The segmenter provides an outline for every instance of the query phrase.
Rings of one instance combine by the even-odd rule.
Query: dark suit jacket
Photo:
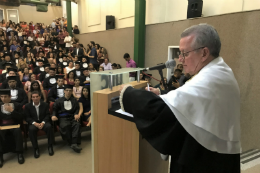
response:
[[[41,82],[44,81],[46,74],[45,70],[44,72],[43,72],[40,74],[39,79]]]
[[[82,75],[83,76],[79,77],[80,81],[80,86],[84,86],[85,84],[84,83],[86,80],[86,76]],[[90,76],[89,75],[89,77],[90,77]],[[89,84],[90,84],[90,83],[89,82]]]
[[[81,61],[84,54],[83,49],[81,48],[79,48],[78,54],[77,53],[77,48],[74,48],[73,53],[74,57],[75,55],[78,55],[78,62],[79,61]]]
[[[45,123],[50,122],[50,118],[49,105],[46,103],[42,101],[40,101],[39,112],[39,120],[37,116],[37,112],[35,106],[33,106],[33,102],[29,103],[28,102],[25,106],[24,113],[26,117],[26,120],[30,126],[33,122],[40,122],[44,121]]]
[[[3,78],[2,87],[1,85],[0,89],[8,89],[9,87],[8,83],[6,79],[6,74],[2,74],[1,77],[1,81]],[[16,80],[17,82],[16,87],[21,89],[25,88],[24,87],[21,81],[20,80],[19,76],[16,76]]]
[[[48,94],[48,101],[50,101],[55,102],[55,101],[58,97],[57,89],[58,91],[57,87],[57,83],[55,86],[53,86]]]
[[[35,68],[34,67],[33,74],[37,75],[42,73],[43,72],[45,71],[41,71],[39,66]],[[44,67],[43,66],[43,68],[44,68]]]

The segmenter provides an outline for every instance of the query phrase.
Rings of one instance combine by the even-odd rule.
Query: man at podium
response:
[[[171,155],[171,173],[236,173],[240,172],[240,92],[237,82],[231,69],[219,55],[221,47],[221,43],[218,33],[212,26],[205,24],[201,24],[190,27],[182,32],[179,48],[179,61],[183,63],[185,72],[194,76],[185,85],[164,95],[160,95],[160,89],[150,88],[151,92],[134,89],[129,85],[123,85],[121,89],[120,99],[121,109],[134,115],[134,120],[139,131],[144,138],[157,150],[161,153],[167,155]]]

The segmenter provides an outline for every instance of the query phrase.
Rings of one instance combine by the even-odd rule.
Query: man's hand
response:
[[[151,92],[152,92],[157,95],[160,95],[160,92],[159,88],[157,88],[149,87],[150,91]],[[148,87],[146,87],[145,90],[148,91]]]
[[[177,83],[173,82],[172,81],[172,86],[176,88],[179,88],[180,86],[179,82],[177,80]]]
[[[40,129],[40,124],[35,122],[33,125],[39,129]]]
[[[57,121],[59,119],[55,116],[52,116],[52,121]]]
[[[14,109],[12,108],[13,107],[8,104],[5,104],[4,106],[5,110],[9,112],[13,112]]]
[[[39,125],[39,129],[42,129],[45,124],[44,123],[40,123]]]
[[[78,122],[80,118],[80,115],[78,114],[76,115],[74,115],[75,120]]]

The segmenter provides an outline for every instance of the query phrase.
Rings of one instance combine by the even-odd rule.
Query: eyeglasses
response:
[[[184,52],[178,51],[177,54],[180,58],[180,55],[183,60],[184,60],[186,56],[187,58],[188,54],[188,53],[201,49],[206,47],[199,47],[201,48],[197,48],[193,50],[186,52]]]

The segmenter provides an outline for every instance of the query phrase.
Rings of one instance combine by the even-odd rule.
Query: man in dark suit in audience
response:
[[[75,64],[75,69],[71,71],[75,72],[74,73],[75,77],[79,77],[83,75],[81,71],[81,61],[76,61]]]
[[[10,69],[12,66],[12,64],[10,63],[4,63],[4,69],[6,70],[3,70],[1,75],[0,76],[0,83],[2,83],[6,80],[6,76],[8,76],[8,72],[7,72],[9,67]]]
[[[53,86],[48,94],[48,101],[51,102],[55,102],[55,100],[64,96],[64,75],[56,75],[57,81],[57,85]]]
[[[44,81],[45,78],[49,77],[49,74],[50,64],[45,64],[44,67],[44,72],[41,73],[39,77],[39,79],[41,82]]]
[[[21,106],[25,105],[28,101],[28,98],[26,92],[25,93],[24,89],[16,87],[16,82],[17,84],[16,77],[17,76],[8,76],[7,79],[8,84],[10,89],[11,89],[11,100],[14,102],[21,104]]]
[[[91,84],[90,83],[90,77],[88,68],[83,68],[82,71],[83,74],[80,78],[80,85],[82,86]]]
[[[78,42],[76,45],[76,48],[74,48],[73,55],[78,57],[78,61],[82,61],[82,58],[84,54],[82,47],[81,49]]]
[[[37,60],[38,64],[38,66],[34,68],[33,73],[33,74],[37,75],[42,73],[43,71],[44,73],[43,60]]]
[[[62,97],[56,100],[53,107],[53,111],[52,120],[54,121],[58,121],[62,138],[67,141],[70,146],[75,152],[80,153],[82,149],[82,148],[78,146],[78,142],[80,138],[80,131],[81,123],[80,125],[79,105],[78,100],[74,98],[72,94],[73,85],[65,85],[64,90],[64,97]]]
[[[22,82],[20,80],[19,76],[16,75],[17,69],[13,68],[8,68],[7,74],[3,74],[2,78],[3,80],[2,84],[0,88],[3,89],[8,89],[9,87],[9,86],[8,82],[7,77],[12,76],[16,77],[15,78],[16,83],[16,87],[22,89],[24,88]]]
[[[37,134],[38,130],[43,130],[47,134],[48,140],[48,152],[51,157],[54,153],[52,145],[53,145],[53,138],[54,136],[51,124],[50,123],[50,118],[49,105],[41,100],[41,96],[38,91],[33,91],[31,95],[32,97],[32,102],[25,105],[25,109],[24,112],[26,116],[26,120],[29,126],[29,136],[33,146],[34,150],[34,157],[39,159],[40,153],[37,138]]]
[[[47,91],[51,89],[52,87],[56,85],[56,78],[55,73],[56,75],[56,69],[54,68],[50,68],[49,71],[49,77],[45,78],[43,84],[43,86],[44,90],[48,90]]]
[[[24,163],[23,148],[23,141],[22,132],[20,128],[15,128],[11,129],[5,130],[0,130],[0,168],[2,167],[4,162],[3,155],[6,152],[14,151],[17,152],[18,159],[18,163],[22,164]],[[21,124],[23,119],[22,112],[22,108],[19,104],[12,101],[11,98],[11,93],[10,89],[0,89],[0,93],[1,101],[0,105],[1,109],[0,114],[0,126],[14,125]],[[12,142],[12,138],[10,138],[10,134],[12,135],[11,137],[14,137],[14,143]],[[4,146],[8,146],[9,147],[4,149]]]

